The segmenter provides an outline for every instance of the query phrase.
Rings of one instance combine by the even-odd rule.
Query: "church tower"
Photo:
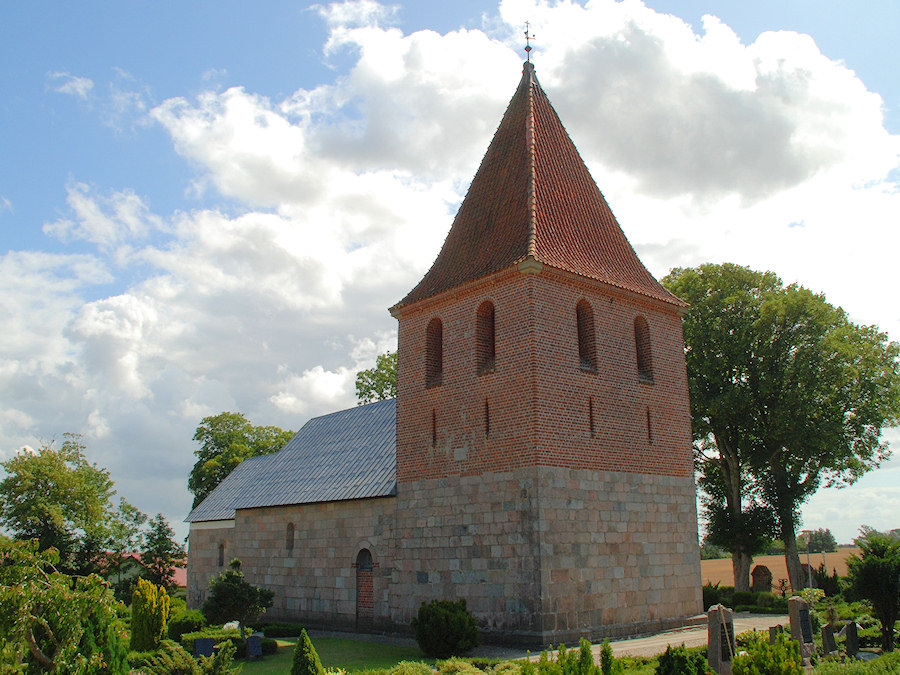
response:
[[[397,418],[397,497],[393,539],[395,565],[390,600],[393,623],[407,625],[423,600],[464,598],[486,634],[535,645],[671,627],[702,611],[689,405],[681,325],[685,304],[662,287],[639,261],[537,80],[531,63],[526,61],[522,77],[433,266],[414,289],[390,310],[399,321]]]

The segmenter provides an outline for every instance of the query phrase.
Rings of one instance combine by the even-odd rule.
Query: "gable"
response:
[[[390,399],[310,419],[278,453],[248,459],[237,466],[216,489],[187,516],[186,523],[234,519],[236,509],[268,507],[396,495],[396,428],[395,401]]]

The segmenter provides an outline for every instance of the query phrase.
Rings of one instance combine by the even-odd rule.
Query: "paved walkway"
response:
[[[683,644],[689,647],[707,644],[707,627],[705,622],[700,625],[691,626],[662,632],[652,635],[635,638],[611,641],[614,656],[653,656],[664,652],[668,644],[675,646]],[[767,631],[770,626],[789,623],[789,615],[766,615],[734,613],[734,634],[753,629]],[[364,641],[374,641],[401,645],[416,646],[415,639],[397,636],[318,631],[310,630],[310,637],[340,637]],[[521,659],[530,656],[528,651],[520,649],[485,645],[476,649],[470,656],[503,659]],[[593,651],[599,661],[600,644],[593,644]],[[532,651],[530,655],[532,659],[537,659],[539,654]]]

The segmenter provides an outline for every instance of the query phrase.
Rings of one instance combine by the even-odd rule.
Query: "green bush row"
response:
[[[194,640],[198,638],[212,638],[216,646],[226,641],[231,641],[236,649],[235,658],[246,658],[247,652],[246,640],[240,639],[240,632],[236,629],[206,628],[208,629],[183,634],[181,640],[181,644],[188,652],[193,653]],[[274,639],[264,637],[261,641],[261,647],[264,655],[276,654],[278,648],[277,643]]]

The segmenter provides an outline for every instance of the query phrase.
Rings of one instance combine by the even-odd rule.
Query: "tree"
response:
[[[167,623],[170,611],[170,600],[165,588],[144,579],[138,579],[132,598],[132,631],[130,647],[132,651],[151,651],[157,649],[167,635]]]
[[[754,498],[750,462],[753,445],[745,421],[752,417],[752,397],[749,390],[750,368],[746,357],[753,351],[754,337],[751,328],[765,295],[780,287],[780,280],[773,274],[756,272],[734,265],[706,265],[695,269],[675,269],[661,281],[671,291],[692,305],[683,323],[698,483],[705,493],[703,501],[709,523],[708,538],[710,542],[725,547],[732,553],[735,590],[749,590],[749,575],[752,558],[763,541],[772,533],[772,518],[758,519],[765,511]]]
[[[270,590],[256,587],[247,582],[240,568],[241,562],[235,558],[223,573],[210,580],[209,595],[202,608],[204,615],[213,623],[222,623],[235,620],[239,622],[242,638],[244,640],[246,623],[252,621],[273,604],[274,593]]]
[[[727,524],[737,523],[749,503],[766,507],[774,519],[777,535],[785,543],[785,558],[792,587],[801,588],[803,583],[796,541],[799,506],[822,485],[842,486],[850,484],[890,454],[887,445],[881,441],[881,429],[900,421],[900,370],[897,346],[875,328],[852,324],[843,311],[828,304],[823,296],[796,285],[785,286],[777,276],[727,264],[674,270],[662,281],[672,291],[693,305],[684,323],[687,361],[700,483],[708,495],[724,494],[723,505],[733,517]]]
[[[174,532],[162,514],[158,513],[150,521],[147,532],[144,537],[144,547],[141,553],[141,563],[147,571],[146,576],[152,583],[167,588],[171,588],[173,584],[175,566],[183,562],[185,551],[174,539]]]
[[[823,552],[832,552],[837,550],[837,542],[830,530],[821,528],[816,530],[811,530],[801,534],[797,543],[799,549],[806,550],[812,553]]]
[[[893,650],[894,634],[894,626],[900,614],[900,539],[880,533],[869,527],[863,527],[861,536],[854,541],[860,550],[859,555],[848,558],[848,576],[852,590],[859,597],[870,601],[876,618],[881,622],[882,648],[885,652]]]
[[[290,675],[324,675],[324,668],[310,638],[307,633],[304,627],[294,649],[291,672]]]
[[[41,551],[37,540],[16,541],[0,538],[0,635],[4,635],[4,644],[0,652],[0,665],[3,672],[48,672],[121,674],[128,673],[126,633],[115,611],[118,605],[106,584],[97,576],[71,577],[56,570],[55,566],[59,559],[58,552],[52,548]]]
[[[397,373],[397,361],[398,353],[389,351],[376,357],[376,364],[374,368],[363,370],[357,373],[355,382],[358,405],[396,397]]]
[[[122,498],[121,498],[116,512],[112,514],[108,524],[108,546],[110,551],[108,563],[109,572],[115,571],[117,575],[115,586],[117,597],[123,599],[122,593],[124,589],[121,576],[121,567],[124,561],[126,553],[133,552],[141,548],[143,540],[141,528],[147,520],[147,515],[142,512]]]
[[[224,412],[217,415],[204,418],[196,430],[193,439],[199,442],[201,447],[194,453],[198,459],[191,471],[188,484],[189,489],[194,495],[193,507],[197,506],[241,462],[246,458],[278,452],[293,436],[294,432],[286,431],[274,426],[254,426],[240,413]]]
[[[114,493],[113,484],[108,471],[88,462],[84,453],[85,448],[78,435],[66,434],[60,448],[55,448],[52,442],[42,446],[35,452],[25,448],[8,461],[0,463],[8,475],[0,484],[0,524],[6,526],[18,540],[38,539],[40,551],[53,547],[59,551],[62,560],[67,563],[78,544],[85,537],[105,541],[107,521],[112,510],[111,498]]]

